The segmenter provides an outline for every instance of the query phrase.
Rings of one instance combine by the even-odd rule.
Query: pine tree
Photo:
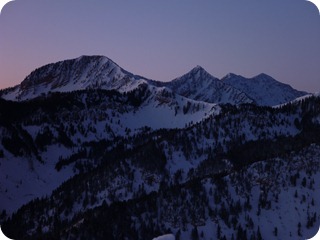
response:
[[[220,224],[218,224],[217,229],[217,239],[220,239],[221,237],[221,229]]]
[[[257,240],[262,240],[262,236],[261,233],[260,228],[258,225],[257,236]]]
[[[194,240],[199,240],[199,236],[197,227],[195,226],[192,230],[191,235],[191,239]]]
[[[179,229],[176,234],[175,236],[175,240],[180,240],[181,236],[181,232],[180,229]]]
[[[299,221],[298,226],[298,232],[297,230],[298,236],[302,237],[300,236],[302,236],[301,231],[301,224]]]
[[[277,227],[275,227],[273,232],[274,234],[274,236],[278,236],[278,231]]]

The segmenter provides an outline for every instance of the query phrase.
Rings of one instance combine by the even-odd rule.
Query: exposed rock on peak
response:
[[[267,74],[262,73],[252,78],[246,78],[242,76],[233,74],[229,74],[222,78],[223,82],[247,94],[247,96],[254,100],[255,103],[259,105],[272,106],[288,102],[293,100],[308,93],[300,91],[294,89],[290,86],[282,83],[276,80]]]
[[[199,100],[208,102],[213,103],[229,103],[233,104],[250,103],[254,102],[246,96],[246,94],[224,83],[217,78],[213,76],[200,66],[197,66],[184,75],[169,82],[162,84],[170,88],[175,92],[181,95],[195,100]]]
[[[297,91],[290,86],[279,82],[266,74],[262,73],[252,78],[246,78],[242,76],[230,73],[220,80],[209,73],[202,67],[198,65],[185,74],[169,82],[160,82],[151,80],[131,73],[123,69],[109,58],[102,56],[80,56],[79,58],[48,64],[35,70],[23,80],[21,84],[9,89],[1,90],[0,95],[1,97],[8,100],[20,101],[34,98],[52,92],[70,92],[78,90],[93,89],[116,90],[120,92],[127,92],[133,90],[142,83],[159,87],[166,87],[171,89],[175,93],[194,100],[203,101],[210,103],[224,104],[228,103],[233,104],[254,103],[258,105],[272,106],[282,104],[293,100],[306,94],[305,92]]]
[[[21,84],[17,86],[12,90],[4,94],[2,97],[11,100],[24,100],[33,98],[49,92],[68,92],[87,89],[115,89],[121,91],[128,91],[145,81],[144,79],[124,70],[111,60],[109,58],[102,56],[81,56],[81,57],[74,59],[62,61],[46,65],[35,70],[31,74],[25,78]]]

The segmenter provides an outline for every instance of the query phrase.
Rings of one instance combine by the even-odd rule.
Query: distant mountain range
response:
[[[199,65],[184,75],[169,82],[159,82],[128,72],[106,57],[100,56],[83,56],[76,59],[50,64],[35,70],[19,85],[0,91],[0,223],[2,231],[11,239],[92,239],[129,240],[158,238],[203,240],[218,239],[309,239],[318,231],[320,220],[320,94],[305,94],[264,74],[248,79],[231,73],[220,80],[212,76]]]
[[[300,91],[293,89],[290,85],[284,84],[280,82],[265,74],[260,74],[252,78],[245,78],[239,75],[229,74],[222,79],[223,82],[236,88],[243,92],[258,105],[263,106],[272,106],[288,102],[307,94],[306,92]]]
[[[197,66],[189,72],[184,75],[169,82],[164,82],[154,81],[131,73],[123,69],[111,60],[106,57],[100,56],[82,56],[76,59],[68,60],[46,65],[32,72],[21,84],[9,89],[3,90],[1,97],[8,100],[20,101],[34,98],[50,92],[68,92],[87,89],[93,89],[116,90],[122,92],[127,92],[137,87],[141,84],[145,84],[170,88],[173,92],[190,99],[214,103],[227,103],[234,104],[251,103],[259,105],[270,106],[282,104],[293,100],[307,94],[306,92],[298,91],[287,85],[279,82],[265,74],[261,74],[255,77],[248,79],[238,75],[230,74],[220,80],[212,76],[201,67]]]

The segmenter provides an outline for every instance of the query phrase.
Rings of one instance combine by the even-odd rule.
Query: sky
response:
[[[17,85],[32,71],[46,64],[68,59],[76,58],[82,55],[104,55],[111,59],[127,71],[152,79],[162,81],[169,81],[186,73],[199,64],[215,77],[221,78],[231,72],[246,77],[253,77],[261,73],[265,73],[284,83],[289,84],[296,89],[312,92],[320,92],[320,18],[318,9],[310,2],[303,0],[181,0],[103,0],[16,0],[5,5],[0,14],[0,89]]]

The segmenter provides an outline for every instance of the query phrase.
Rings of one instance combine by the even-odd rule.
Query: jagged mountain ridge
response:
[[[274,106],[280,104],[286,103],[307,94],[306,92],[300,91],[294,89],[289,85],[281,83],[266,74],[260,74],[252,78],[246,78],[239,75],[233,74],[231,73],[221,79],[221,81],[238,89],[241,91],[246,93],[249,98],[253,99],[256,104],[262,106]]]
[[[116,90],[122,92],[129,91],[144,83],[159,87],[166,87],[178,94],[191,99],[213,103],[223,104],[227,103],[234,104],[253,103],[259,105],[263,105],[270,106],[282,104],[293,100],[307,93],[298,91],[285,84],[279,82],[267,75],[261,74],[251,79],[247,79],[241,76],[229,74],[221,80],[214,77],[199,66],[196,67],[184,75],[169,82],[163,82],[151,80],[131,73],[123,69],[109,58],[102,56],[82,56],[76,59],[62,61],[46,65],[35,70],[18,85],[12,88],[7,89],[0,91],[0,95],[3,99],[18,101],[32,99],[51,92],[67,92],[88,89],[95,89]]]
[[[204,70],[201,66],[197,66],[190,71],[186,74],[169,82],[165,83],[158,83],[161,85],[165,86],[171,89],[175,92],[181,95],[192,99],[199,100],[212,103],[223,103],[221,104],[229,103],[234,104],[251,103],[255,102],[247,96],[246,93],[224,83],[217,78],[214,77]]]
[[[163,83],[158,83],[158,85],[170,88],[174,91],[183,96],[197,100],[200,100],[213,103],[227,103],[236,104],[251,103],[263,106],[273,106],[285,103],[308,94],[305,92],[294,89],[289,85],[284,84],[263,73],[251,78],[247,78],[237,75],[231,73],[227,75],[220,80],[212,76],[201,67],[197,66],[186,74],[169,82]]]

